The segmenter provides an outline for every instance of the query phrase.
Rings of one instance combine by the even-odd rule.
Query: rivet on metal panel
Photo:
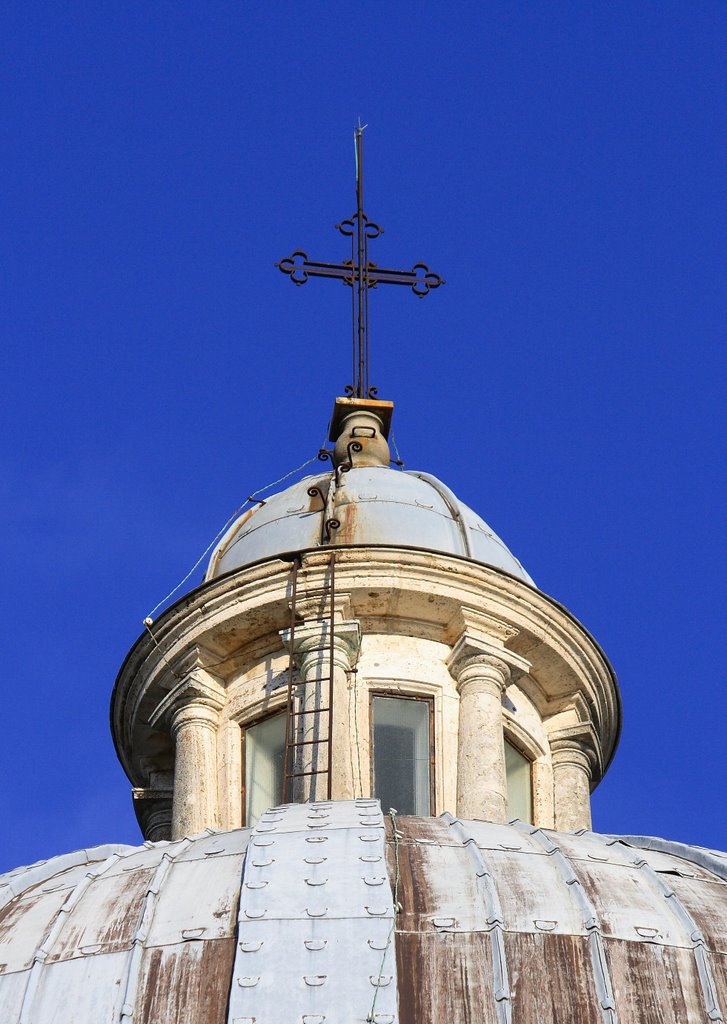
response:
[[[244,976],[238,978],[238,985],[245,988],[254,987],[258,984],[259,980],[259,976]]]
[[[264,833],[273,832],[277,830],[277,826],[272,824],[258,824],[257,828],[259,832]],[[257,845],[262,845],[258,843]]]
[[[265,881],[246,882],[245,885],[246,888],[255,890],[265,888],[268,884],[268,880],[263,880]]]
[[[329,858],[321,856],[322,857],[305,857],[304,860],[305,864],[314,865],[320,864],[326,862]]]
[[[601,854],[601,855],[591,852],[588,853],[588,858],[600,862],[608,862],[609,858],[607,854]]]
[[[359,839],[364,842],[378,842],[381,837],[371,834],[359,835]]]
[[[441,929],[453,927],[456,923],[456,919],[452,917],[445,917],[441,918],[434,918],[430,921],[435,928],[441,928]]]
[[[266,910],[258,910],[254,911],[249,909],[245,909],[244,912],[245,916],[249,919],[260,919],[265,916]]]
[[[324,949],[327,945],[327,940],[323,939],[308,939],[303,941],[305,946],[309,951],[319,951]]]
[[[195,928],[193,929],[183,929],[181,933],[183,940],[192,940],[201,938],[207,930],[206,928]]]
[[[315,1015],[308,1014],[304,1014],[301,1019],[303,1024],[325,1024],[326,1016],[322,1014],[313,1014]]]
[[[305,837],[305,841],[309,843],[322,843],[328,841],[329,836],[318,835],[314,836],[309,836]]]
[[[262,940],[258,941],[243,941],[239,942],[239,949],[243,952],[247,953],[259,951],[264,944]]]
[[[253,841],[252,845],[256,847],[268,847],[274,845],[275,841],[274,839],[266,838],[260,838],[256,837]]]
[[[313,987],[318,987],[324,985],[327,981],[327,976],[318,975],[316,976],[304,976],[304,980],[306,985]]]
[[[232,1019],[232,1024],[256,1024],[256,1018],[248,1016],[246,1017],[236,1017]]]
[[[389,944],[387,940],[383,940],[368,939],[368,945],[371,949],[381,951],[387,949]]]
[[[367,885],[372,886],[378,886],[383,885],[386,880],[386,877],[372,877],[362,876],[363,880]]]
[[[389,985],[393,979],[393,976],[375,975],[377,976],[370,976],[370,980],[371,984],[375,987],[385,987]]]
[[[305,883],[311,886],[316,886],[325,885],[329,879],[325,878],[319,879],[310,878],[306,878]]]
[[[656,928],[651,927],[635,926],[635,930],[637,934],[644,938],[648,939],[652,939],[658,937],[660,931]]]
[[[368,863],[376,863],[381,862],[382,858],[381,856],[373,855],[362,855],[358,858],[363,862]]]
[[[274,859],[270,858],[265,860],[252,860],[252,866],[260,868],[261,867],[266,867],[271,865],[274,863]]]
[[[394,1015],[388,1014],[374,1014],[371,1020],[374,1024],[394,1024],[395,1019]]]
[[[366,906],[365,909],[370,916],[374,916],[381,917],[386,915],[388,911],[388,907],[384,905],[383,907],[373,906],[375,907]]]
[[[328,911],[328,907],[324,908],[306,908],[306,913],[309,917],[316,918],[324,917]]]
[[[534,924],[536,928],[542,931],[548,932],[553,930],[557,926],[557,921],[551,920],[534,920]]]
[[[328,827],[328,822],[324,821],[318,822],[308,822],[307,825],[308,828],[323,828]]]
[[[99,952],[102,948],[102,943],[96,943],[94,944],[86,945],[80,947],[80,951],[83,956],[92,955]]]

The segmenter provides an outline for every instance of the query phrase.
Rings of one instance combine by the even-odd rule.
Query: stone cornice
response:
[[[402,547],[342,547],[337,554],[337,596],[346,596],[356,618],[371,628],[449,642],[464,632],[496,646],[495,657],[508,654],[533,664],[529,686],[536,679],[541,714],[580,693],[602,747],[604,766],[611,760],[620,731],[621,707],[615,677],[599,646],[570,613],[533,587],[501,571],[464,558]],[[133,755],[147,722],[169,688],[169,662],[176,666],[192,647],[209,647],[218,665],[232,650],[240,663],[248,650],[273,649],[289,619],[290,563],[274,558],[208,582],[163,613],[152,626],[154,639],[146,631],[133,646],[119,674],[112,699],[112,728],[119,757],[133,783],[139,778]],[[310,586],[324,585],[331,553],[317,549],[303,553]],[[462,628],[458,631],[457,614],[462,611]]]

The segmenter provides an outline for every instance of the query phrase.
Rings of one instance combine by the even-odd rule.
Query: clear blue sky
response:
[[[372,299],[373,382],[396,403],[395,434],[406,464],[439,475],[505,539],[541,587],[573,611],[604,646],[621,680],[626,720],[620,751],[593,803],[598,830],[662,835],[725,849],[724,523],[725,239],[727,8],[723,3],[306,3],[30,3],[6,5],[1,19],[2,403],[0,407],[3,588],[2,836],[0,869],[101,841],[139,841],[127,782],[115,759],[106,716],[115,673],[149,609],[182,577],[241,499],[318,451],[334,397],[349,380],[349,307],[346,289],[320,280],[297,290],[272,265],[298,246],[323,259],[346,256],[333,224],[353,211],[352,127],[359,114],[367,123],[367,212],[387,229],[371,255],[390,267],[426,259],[448,282],[423,302],[401,289],[382,289]]]

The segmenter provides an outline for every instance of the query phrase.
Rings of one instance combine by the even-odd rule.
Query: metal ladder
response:
[[[326,799],[331,799],[332,768],[332,727],[333,715],[335,612],[335,551],[331,550],[324,586],[315,592],[321,601],[322,646],[308,652],[318,656],[315,678],[305,681],[295,681],[295,652],[296,608],[298,597],[298,577],[301,566],[300,556],[292,562],[289,641],[290,649],[288,676],[285,740],[283,763],[283,783],[282,802],[286,803],[294,801],[294,780],[326,775]],[[311,748],[310,768],[306,768],[305,753]],[[321,754],[325,749],[325,767],[321,767]],[[321,795],[315,792],[314,799],[322,799]],[[311,738],[306,738],[310,732],[316,734]],[[327,675],[321,673],[326,665]],[[325,736],[317,735],[324,730]]]

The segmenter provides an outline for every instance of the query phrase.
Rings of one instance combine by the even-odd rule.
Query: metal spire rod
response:
[[[363,132],[366,126],[362,126],[360,121],[354,132],[356,163],[356,212],[352,217],[336,225],[340,233],[351,238],[351,259],[336,263],[327,263],[310,260],[306,252],[298,249],[275,265],[297,285],[304,285],[310,277],[325,277],[337,279],[352,289],[353,362],[353,383],[345,387],[346,394],[359,398],[375,397],[377,389],[369,384],[370,351],[368,305],[368,290],[382,284],[395,284],[410,287],[420,298],[446,282],[424,263],[418,262],[408,271],[381,268],[368,258],[368,242],[383,233],[383,228],[368,219],[363,206]]]

